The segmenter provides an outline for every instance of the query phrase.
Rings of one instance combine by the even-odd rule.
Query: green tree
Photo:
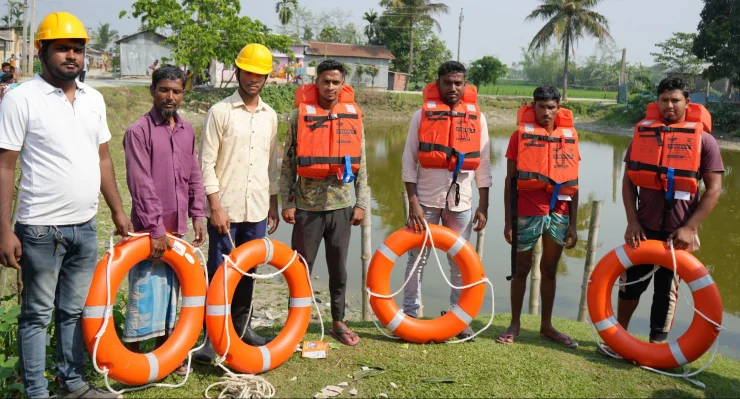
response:
[[[704,76],[710,80],[714,81],[726,78],[735,86],[740,86],[740,64],[738,60],[740,53],[740,38],[737,33],[740,25],[740,5],[737,1],[719,0],[704,0],[705,5],[701,15],[701,20],[698,27],[698,34],[694,41],[693,52],[696,56],[713,64],[704,72]]]
[[[292,41],[289,37],[273,34],[262,22],[239,15],[241,8],[239,0],[136,0],[132,6],[131,17],[140,19],[143,28],[150,30],[166,29],[171,33],[165,42],[171,45],[174,61],[178,64],[188,65],[197,73],[202,72],[212,60],[218,60],[227,65],[231,65],[241,49],[247,43],[259,43],[273,49],[288,53]],[[123,11],[118,15],[122,18],[127,15],[127,11]]]
[[[275,6],[275,11],[278,15],[279,20],[282,25],[287,25],[294,19],[294,14],[298,7],[298,0],[277,0]]]
[[[305,26],[303,31],[302,40],[309,41],[313,41],[314,39],[314,34],[312,28],[309,26]]]
[[[325,26],[321,31],[318,37],[319,41],[324,42],[336,43],[340,41],[340,33],[338,29],[334,27],[330,26]]]
[[[353,68],[351,64],[348,64],[343,62],[341,63],[345,71],[344,75],[345,79],[346,82],[350,82],[350,76],[351,76],[353,72]]]
[[[357,79],[357,84],[356,88],[361,86],[362,77],[366,72],[366,68],[363,64],[357,63],[354,68],[355,68],[354,74]]]
[[[468,80],[475,85],[480,87],[481,84],[495,84],[498,79],[507,75],[508,73],[508,67],[496,58],[491,56],[484,56],[484,57],[473,62],[468,71]]]
[[[362,35],[359,33],[355,24],[350,22],[344,25],[338,30],[339,34],[337,42],[339,43],[354,44],[360,44],[362,40]]]
[[[568,76],[571,52],[575,57],[575,46],[578,40],[587,36],[595,37],[602,42],[606,40],[613,41],[609,31],[607,18],[592,10],[603,0],[541,0],[542,4],[535,9],[526,19],[530,21],[540,19],[547,21],[544,27],[535,35],[530,44],[529,49],[538,49],[546,45],[554,38],[561,46],[564,57],[563,90],[563,99],[567,99]]]
[[[117,31],[110,28],[110,23],[100,23],[98,27],[92,32],[92,38],[93,43],[91,47],[99,51],[108,52],[111,43],[118,39],[119,35]]]
[[[372,88],[374,88],[374,86],[375,78],[379,75],[380,71],[379,67],[373,64],[371,65],[367,65],[365,71],[366,74],[371,77],[372,81]]]
[[[702,71],[702,63],[700,59],[693,54],[693,44],[697,34],[691,33],[674,32],[671,38],[663,42],[656,44],[656,47],[660,48],[662,52],[656,53],[650,53],[654,58],[656,64],[660,65],[665,69],[672,69],[672,73],[684,77],[694,76],[699,75]]]
[[[538,85],[549,84],[559,86],[563,77],[558,71],[563,70],[564,61],[562,53],[555,49],[550,49],[547,45],[539,49],[522,49],[522,60],[520,64],[527,80]]]
[[[378,26],[379,18],[378,13],[371,9],[363,14],[363,20],[369,24],[364,27],[364,33],[367,38],[368,43],[372,44],[377,37],[379,33],[379,24]]]
[[[449,7],[443,3],[433,3],[432,0],[381,0],[380,5],[388,8],[387,15],[396,17],[394,27],[407,27],[409,39],[408,55],[409,59],[408,64],[408,75],[414,76],[414,61],[415,37],[416,22],[427,22],[436,27],[438,31],[441,31],[441,27],[438,21],[434,18],[436,15],[449,13]],[[426,49],[423,45],[418,47]]]

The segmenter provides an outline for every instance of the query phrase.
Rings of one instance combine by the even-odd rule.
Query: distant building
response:
[[[393,55],[385,46],[359,45],[334,43],[316,42],[309,41],[305,43],[310,47],[306,48],[304,61],[307,65],[314,61],[320,62],[327,58],[333,59],[352,66],[353,72],[346,81],[351,85],[358,86],[358,82],[357,78],[354,73],[356,69],[356,64],[369,65],[374,65],[379,68],[379,72],[377,76],[374,80],[374,86],[378,88],[389,88],[389,62],[396,59]],[[363,74],[359,83],[359,86],[369,87],[373,84],[373,80],[368,74]]]
[[[692,102],[703,104],[707,102],[719,102],[722,96],[727,93],[732,91],[732,87],[729,80],[725,78],[717,81],[711,82],[702,78],[703,72],[711,66],[711,63],[703,63],[695,75],[685,76],[693,90],[690,97]],[[672,68],[664,71],[665,77],[676,75],[680,75],[678,68]],[[733,93],[729,96],[728,100],[732,102],[740,102],[740,93]]]
[[[131,35],[123,37],[115,42],[120,48],[120,59],[121,77],[145,76],[151,74],[149,67],[153,64],[155,60],[159,60],[159,65],[163,65],[162,58],[172,58],[172,46],[165,43],[167,37],[156,32],[152,31],[142,31]]]

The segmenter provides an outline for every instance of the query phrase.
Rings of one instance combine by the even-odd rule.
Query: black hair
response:
[[[161,80],[181,80],[184,87],[186,81],[186,77],[184,72],[180,69],[172,65],[166,64],[161,67],[155,71],[152,75],[152,86],[156,88],[156,87]]]
[[[554,87],[550,85],[544,85],[535,89],[533,93],[534,102],[541,101],[555,101],[560,104],[561,96],[558,90]]]
[[[7,65],[9,68],[10,64],[9,62],[3,62],[2,64],[2,68],[5,68]]]
[[[671,76],[664,79],[659,83],[657,91],[657,95],[659,96],[667,91],[680,90],[684,96],[684,97],[688,99],[690,94],[690,87],[688,83],[682,77],[678,76]]]
[[[467,72],[464,65],[456,61],[447,61],[440,66],[438,70],[438,79],[445,75],[452,73],[461,73],[465,76]]]
[[[323,73],[329,71],[339,71],[344,78],[345,74],[345,70],[343,65],[339,62],[333,59],[328,59],[321,62],[317,67],[316,73],[317,77]]]
[[[1,77],[0,78],[0,83],[7,83],[11,82],[14,78],[12,74],[5,74]]]

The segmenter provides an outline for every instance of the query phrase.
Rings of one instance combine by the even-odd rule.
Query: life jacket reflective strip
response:
[[[316,179],[323,179],[330,175],[335,175],[346,183],[354,181],[354,176],[360,168],[362,135],[363,131],[362,114],[359,107],[354,100],[354,92],[351,86],[345,85],[339,95],[339,101],[329,113],[318,105],[318,88],[311,83],[297,88],[295,99],[295,106],[299,109],[297,138],[296,142],[297,174],[302,177]]]
[[[573,125],[573,119],[572,112],[564,108],[559,109],[555,122],[556,129],[549,135],[546,129],[537,124],[534,110],[530,104],[519,108],[517,119],[518,127],[517,186],[519,190],[544,190],[553,194],[550,206],[551,210],[560,196],[572,197],[578,190],[578,176],[579,160],[578,135]]]
[[[435,83],[430,83],[424,88],[423,95],[422,118],[419,133],[419,149],[418,156],[421,167],[426,168],[457,170],[476,170],[480,164],[480,135],[482,134],[480,125],[481,113],[477,103],[477,89],[472,84],[467,84],[462,100],[452,109],[441,101],[440,93]]]
[[[666,126],[661,120],[657,102],[648,105],[645,119],[637,124],[631,146],[630,158],[627,164],[629,177],[635,186],[665,191],[667,200],[672,200],[676,191],[694,194],[698,191],[699,170],[701,159],[701,139],[704,131],[711,132],[711,116],[703,105],[691,103],[687,106],[685,122]]]

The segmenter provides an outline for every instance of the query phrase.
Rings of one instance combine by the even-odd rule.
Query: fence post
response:
[[[367,202],[367,206],[361,226],[362,243],[361,248],[362,253],[361,257],[362,261],[362,319],[365,321],[371,321],[369,298],[366,288],[367,286],[367,276],[372,253],[371,235],[372,231],[371,225],[372,211],[370,188],[368,188]]]
[[[577,321],[582,322],[586,322],[588,312],[586,295],[590,276],[595,266],[595,255],[598,239],[598,232],[600,225],[600,215],[602,203],[601,201],[592,201],[592,211],[590,221],[586,256],[579,309]]]
[[[542,255],[542,238],[540,237],[535,246],[532,253],[532,259],[530,275],[530,285],[529,308],[529,313],[536,316],[539,312],[540,286],[541,280],[541,273],[540,266]]]

